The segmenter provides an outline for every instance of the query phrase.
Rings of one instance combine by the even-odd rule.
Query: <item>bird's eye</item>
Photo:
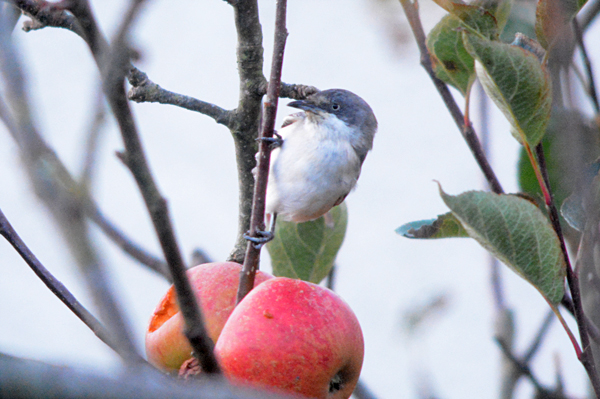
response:
[[[336,103],[333,103],[332,105],[332,109],[335,111],[339,110],[340,109],[340,105]]]

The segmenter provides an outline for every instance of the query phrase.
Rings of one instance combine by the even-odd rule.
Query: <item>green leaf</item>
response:
[[[294,278],[312,282],[317,284],[326,277],[333,266],[335,259],[344,239],[348,219],[347,207],[345,202],[329,211],[333,222],[331,227],[327,225],[324,216],[313,221],[302,223],[287,222],[278,220],[275,231],[275,237],[267,246],[271,259],[274,276]]]
[[[464,47],[462,39],[462,33],[457,29],[462,26],[462,22],[457,18],[451,15],[446,15],[429,33],[427,37],[427,46],[431,55],[434,70],[438,78],[456,88],[465,96],[471,84],[475,77],[474,60]]]
[[[395,232],[408,238],[432,239],[458,237],[470,237],[460,222],[451,212],[442,215],[439,215],[436,219],[432,219],[412,222],[403,225],[395,230]]]
[[[477,0],[471,4],[475,6],[481,7],[487,11],[495,17],[498,31],[502,32],[508,20],[511,13],[512,5],[512,0]]]
[[[478,191],[470,191],[454,196],[444,193],[440,186],[440,194],[446,204],[472,237],[495,256],[523,278],[529,282],[552,304],[560,303],[564,293],[565,266],[559,240],[546,217],[533,203],[518,196],[504,195]]]
[[[535,30],[537,39],[545,49],[549,49],[555,40],[559,40],[568,35],[572,20],[585,4],[588,0],[539,0],[537,4],[536,13]]]
[[[487,38],[496,38],[498,35],[498,24],[494,15],[484,8],[477,5],[469,5],[457,0],[434,0],[438,5],[462,22],[462,27],[474,33]]]
[[[475,68],[476,72],[487,94],[503,113],[510,123],[513,136],[522,144],[528,143],[531,148],[537,145],[544,135],[551,111],[551,88],[550,79],[546,70],[534,54],[519,47],[495,41],[486,40],[463,31],[463,38],[467,51],[476,59]]]

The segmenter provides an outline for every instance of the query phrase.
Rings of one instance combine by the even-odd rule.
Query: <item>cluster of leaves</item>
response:
[[[468,100],[473,82],[478,79],[486,92],[510,123],[512,136],[523,146],[525,157],[522,162],[535,172],[530,191],[547,192],[538,160],[533,151],[543,139],[551,119],[552,87],[546,64],[546,53],[561,30],[567,27],[579,9],[583,6],[583,2],[569,4],[569,13],[552,9],[554,2],[539,1],[536,22],[537,42],[519,33],[512,44],[501,42],[500,37],[510,14],[511,4],[509,0],[491,1],[479,0],[471,4],[448,0],[435,0],[448,14],[428,33],[427,42],[436,76],[457,89]],[[405,224],[397,232],[411,238],[471,237],[540,291],[551,305],[559,304],[564,295],[565,263],[559,238],[545,213],[527,197],[473,190],[453,197],[440,189],[440,193],[450,212],[435,219]]]

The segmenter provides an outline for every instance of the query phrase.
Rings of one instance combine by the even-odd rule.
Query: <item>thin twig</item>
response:
[[[68,307],[87,327],[91,329],[98,338],[117,352],[119,351],[110,334],[99,320],[98,320],[75,298],[69,290],[46,269],[23,241],[0,209],[0,233],[13,247],[32,270],[56,297]]]
[[[536,335],[530,344],[528,349],[523,357],[523,362],[527,364],[531,361],[541,346],[542,341],[546,336],[550,326],[555,316],[553,311],[549,310],[546,315]]]
[[[234,121],[233,119],[236,115],[235,111],[228,111],[218,106],[195,98],[190,96],[172,92],[163,88],[149,79],[147,74],[132,66],[128,78],[129,82],[132,86],[128,94],[129,99],[137,103],[152,102],[177,106],[185,109],[203,114],[212,118],[215,122],[223,125],[232,129]],[[316,93],[318,89],[312,86],[281,83],[280,97],[296,99],[303,99],[312,94]],[[268,83],[264,82],[264,89],[261,85],[260,95],[266,94]]]
[[[590,338],[600,345],[600,330],[592,320],[586,315],[587,327]],[[572,299],[568,296],[566,294],[561,301],[561,305],[574,317],[575,317],[574,307]]]
[[[288,33],[286,27],[286,12],[287,0],[278,0],[276,9],[275,34],[271,73],[267,93],[267,98],[264,105],[264,116],[260,138],[273,138],[278,101],[285,45]],[[261,140],[259,147],[257,175],[254,191],[251,221],[249,232],[249,237],[260,237],[260,232],[265,230],[264,220],[265,216],[265,200],[270,161],[271,145],[265,140]],[[255,274],[259,266],[260,248],[249,241],[248,243],[240,278],[237,296],[238,304],[253,287]]]
[[[590,60],[587,52],[583,38],[583,33],[576,18],[574,18],[572,23],[574,28],[575,36],[576,41],[581,53],[585,68],[587,76],[588,86],[587,91],[596,112],[596,113],[600,113],[600,106],[598,98],[598,94],[596,88],[594,75]]]
[[[480,142],[471,124],[465,124],[465,118],[446,84],[437,77],[433,69],[431,59],[426,44],[426,37],[418,14],[417,5],[409,0],[400,0],[416,40],[421,56],[421,63],[433,82],[461,133],[490,186],[491,190],[495,193],[499,194],[503,193],[502,187],[487,159],[485,155]]]
[[[515,357],[506,343],[500,338],[496,337],[495,340],[501,349],[506,358],[508,358],[514,365],[519,372],[527,377],[535,387],[537,391],[546,391],[546,388],[543,387],[538,380],[532,373],[527,363],[520,360]]]
[[[184,95],[175,93],[164,89],[149,79],[147,74],[132,66],[128,76],[129,82],[132,86],[128,94],[129,99],[138,103],[147,102],[154,102],[173,105],[196,112],[198,112],[210,117],[220,124],[230,127],[235,113],[224,109],[212,104]]]
[[[94,174],[99,145],[99,141],[106,119],[106,110],[104,104],[104,99],[101,91],[99,91],[96,98],[94,110],[91,122],[87,134],[87,138],[80,176],[80,184],[84,187],[89,188],[91,186]]]
[[[89,202],[86,207],[87,215],[113,243],[123,250],[127,254],[145,266],[154,271],[163,277],[168,281],[172,283],[172,278],[167,264],[161,259],[151,254],[124,234],[114,223],[105,216],[96,204]]]

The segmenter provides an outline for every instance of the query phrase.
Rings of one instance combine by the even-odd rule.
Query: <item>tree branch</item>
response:
[[[185,95],[172,92],[163,88],[149,79],[147,74],[132,66],[128,78],[129,82],[132,86],[128,94],[129,99],[137,103],[150,102],[173,105],[211,117],[215,122],[230,128],[234,125],[233,119],[236,115],[236,111],[229,111],[210,103]],[[319,90],[314,87],[303,85],[282,83],[280,97],[296,99],[303,99]],[[260,87],[260,92],[262,96],[266,93],[268,83],[266,81]]]
[[[236,399],[293,399],[288,396],[278,395],[268,391],[254,390],[232,386],[223,379],[214,379],[187,380],[185,384],[150,367],[139,368],[133,373],[129,372],[115,373],[111,375],[98,374],[97,372],[70,367],[49,365],[41,362],[22,359],[0,353],[0,397],[15,399],[34,399],[47,397],[77,399],[162,399],[166,398],[175,399]]]
[[[128,94],[129,99],[138,103],[147,102],[157,102],[163,104],[168,104],[178,106],[192,111],[201,113],[214,119],[218,123],[229,127],[233,124],[231,120],[236,113],[224,109],[212,104],[184,95],[175,93],[164,89],[149,79],[147,74],[132,66],[128,76],[129,82],[132,86]]]
[[[235,147],[239,194],[238,208],[238,229],[235,245],[227,260],[243,263],[247,242],[243,236],[250,229],[250,221],[254,188],[254,178],[252,171],[256,164],[255,156],[257,148],[255,139],[258,137],[261,108],[261,102],[264,92],[261,88],[266,82],[263,72],[263,61],[262,30],[259,18],[257,0],[238,0],[229,2],[233,6],[237,37],[237,57],[239,80],[239,97],[234,122],[230,128]]]
[[[119,349],[108,330],[75,298],[69,290],[48,271],[26,245],[14,229],[0,208],[0,233],[13,247],[32,270],[55,296],[62,302],[102,341],[116,352],[119,353]]]
[[[27,15],[31,17],[32,21],[24,23],[23,29],[27,32],[40,29],[47,27],[52,27],[63,28],[71,31],[84,38],[83,30],[74,16],[65,10],[60,2],[50,2],[43,0],[9,0]]]
[[[527,363],[525,363],[515,357],[510,350],[508,346],[502,339],[496,338],[495,340],[501,349],[505,357],[509,359],[513,364],[520,374],[525,375],[532,383],[535,387],[538,392],[545,392],[546,390],[539,382],[537,378],[533,375]]]
[[[162,276],[168,281],[172,283],[172,278],[167,264],[161,259],[151,254],[129,238],[111,221],[104,215],[97,205],[90,201],[86,207],[87,215],[100,229],[109,239],[131,257]]]
[[[264,116],[260,138],[273,138],[278,101],[280,90],[281,75],[286,39],[288,34],[286,27],[286,12],[287,0],[278,0],[276,9],[275,34],[271,73],[267,93],[267,98],[264,105]],[[265,230],[264,220],[265,216],[265,200],[270,162],[271,144],[266,140],[260,140],[256,182],[254,190],[251,222],[249,232],[249,237],[260,237],[260,232]],[[246,253],[240,277],[237,299],[238,304],[254,286],[254,278],[259,266],[260,246],[256,246],[248,240]]]

